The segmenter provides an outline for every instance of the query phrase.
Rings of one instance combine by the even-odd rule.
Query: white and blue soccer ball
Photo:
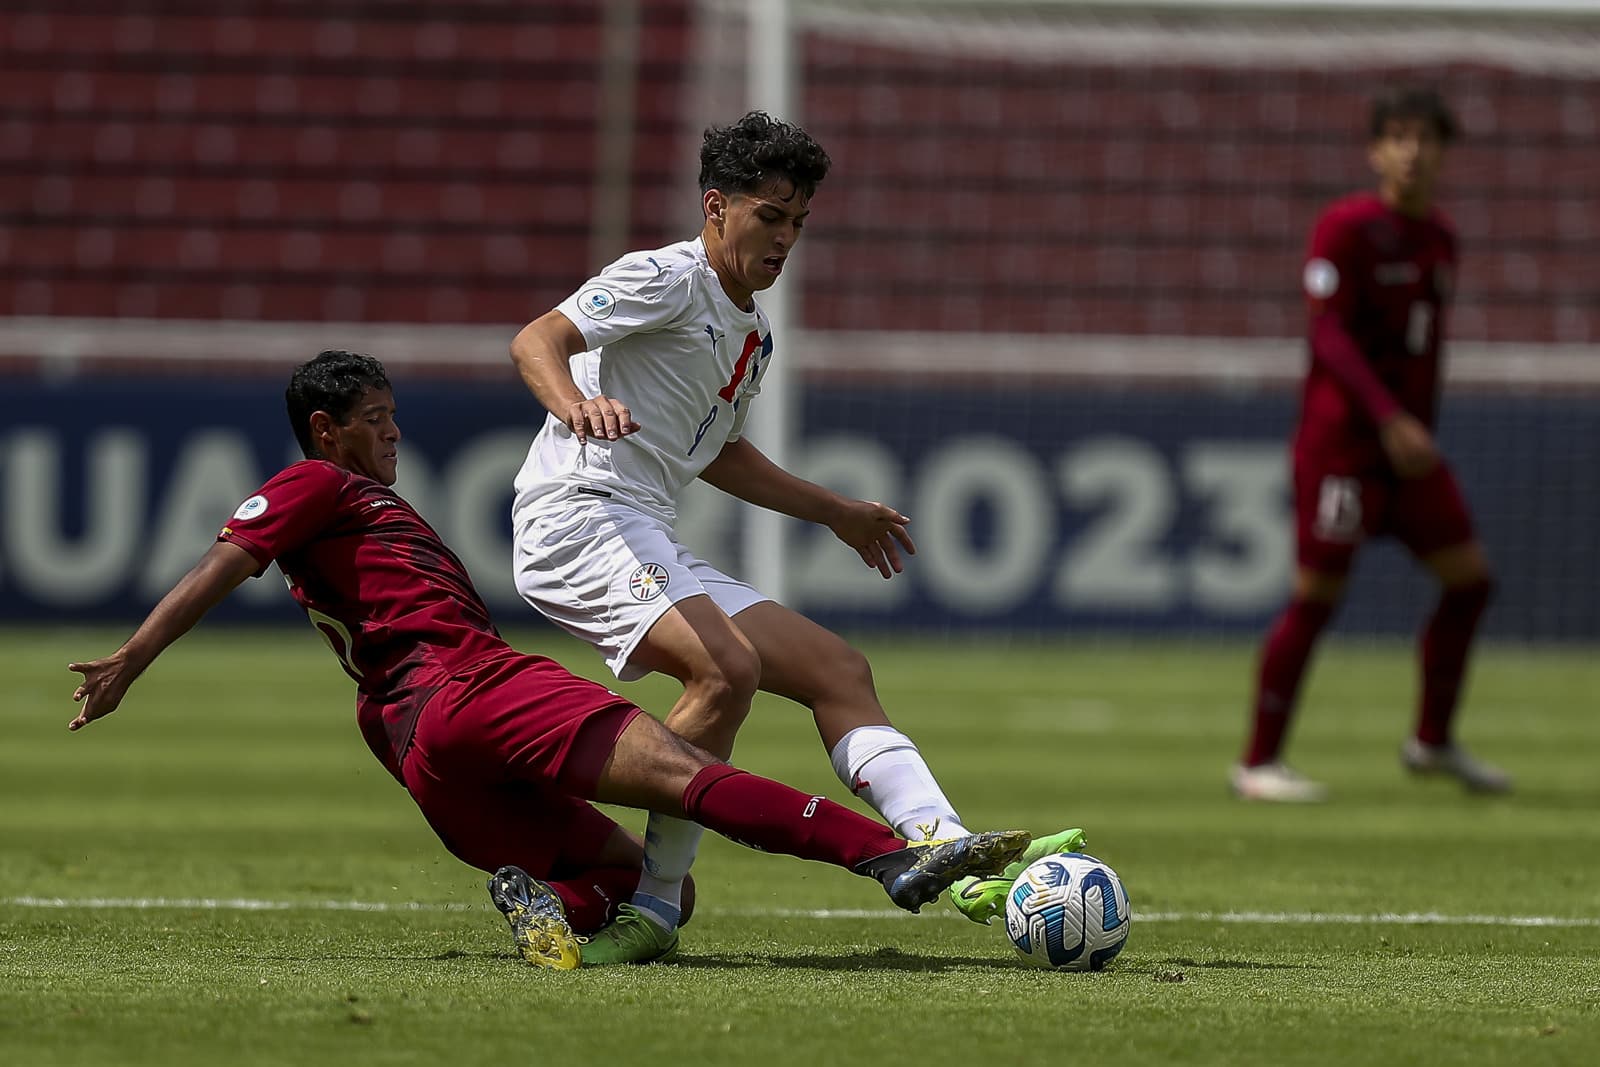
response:
[[[1127,894],[1117,874],[1106,864],[1087,854],[1066,853],[1047,856],[1032,863],[1016,878],[1006,899],[1006,931],[1013,945],[1025,960],[1038,966],[1071,971],[1099,971],[1122,950],[1129,933],[1131,914]]]

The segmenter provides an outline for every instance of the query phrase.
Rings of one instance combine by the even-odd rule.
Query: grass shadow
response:
[[[847,952],[834,955],[818,953],[798,954],[749,952],[729,953],[698,953],[678,956],[669,966],[689,968],[726,969],[772,968],[829,971],[866,971],[936,973],[975,968],[1012,971],[1030,968],[1019,959],[1007,959],[1002,957],[928,956],[903,952],[892,948],[881,948],[870,952]]]

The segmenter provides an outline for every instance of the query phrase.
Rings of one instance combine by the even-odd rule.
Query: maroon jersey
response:
[[[1314,230],[1302,280],[1309,300],[1311,357],[1296,440],[1297,453],[1325,456],[1352,471],[1386,464],[1377,434],[1377,424],[1400,409],[1409,412],[1431,428],[1435,422],[1445,310],[1457,263],[1454,225],[1437,209],[1422,219],[1411,218],[1385,205],[1375,193],[1344,198],[1325,210]]]
[[[394,772],[423,704],[450,677],[507,651],[463,565],[422,517],[387,486],[322,460],[306,460],[284,469],[241,505],[217,537],[247,550],[265,568],[276,559],[296,600],[359,687],[358,717],[369,744]]]

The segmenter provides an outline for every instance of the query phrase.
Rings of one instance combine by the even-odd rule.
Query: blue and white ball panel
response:
[[[1132,914],[1124,888],[1114,871],[1096,858],[1078,852],[1045,857],[1030,865],[1015,881],[1006,902],[1006,932],[1021,955],[1037,965],[1070,970],[1098,970],[1119,953],[1127,938]]]

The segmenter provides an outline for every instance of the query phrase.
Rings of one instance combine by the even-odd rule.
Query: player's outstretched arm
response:
[[[885,579],[903,570],[902,548],[907,555],[915,555],[915,545],[906,528],[910,519],[887,505],[845,497],[824,487],[792,475],[775,464],[746,439],[730,440],[699,477],[721,490],[757,506],[829,527],[839,539],[857,552],[866,566],[877,569]]]
[[[511,358],[525,384],[547,410],[565,423],[582,445],[590,435],[612,441],[637,431],[641,428],[623,402],[605,396],[585,397],[571,375],[569,357],[586,350],[584,338],[575,325],[559,310],[552,310],[522,329],[511,344]]]
[[[124,645],[108,657],[92,661],[70,663],[68,669],[84,676],[72,697],[83,706],[68,726],[74,731],[114,711],[135,679],[170,645],[194,626],[200,618],[247,578],[260,571],[260,564],[244,549],[232,543],[218,542],[163,598]]]

